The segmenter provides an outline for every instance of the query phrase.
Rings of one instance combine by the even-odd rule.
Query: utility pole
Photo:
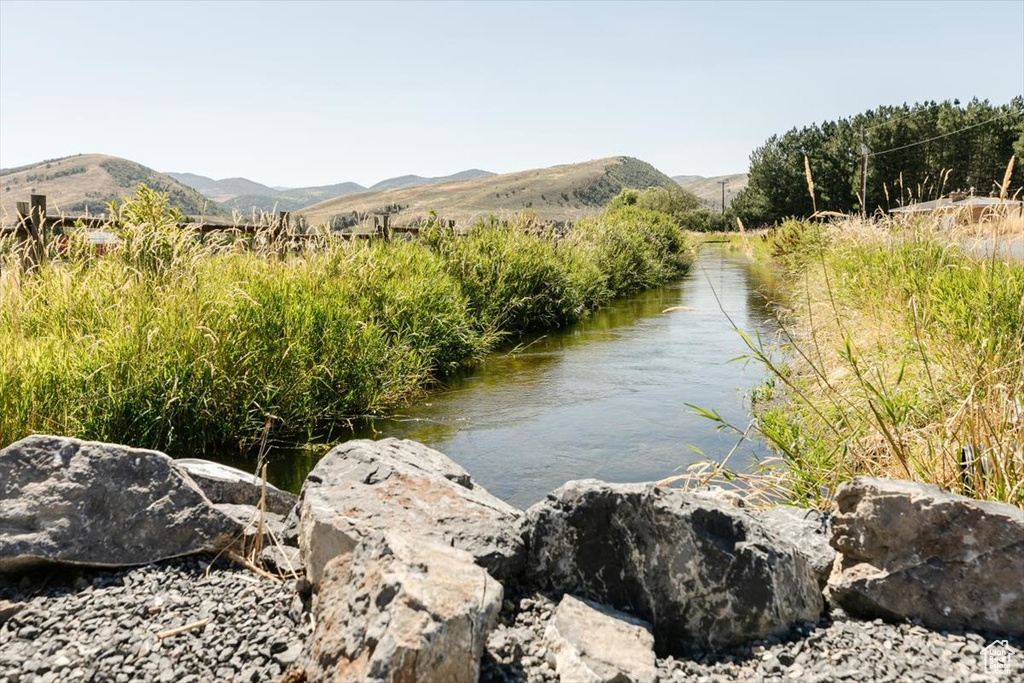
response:
[[[861,152],[862,156],[861,181],[861,209],[862,219],[866,219],[867,215],[866,188],[867,190],[867,170],[869,150],[866,144],[866,132],[862,126],[861,133]]]
[[[721,186],[722,193],[721,206],[721,211],[724,216],[725,210],[725,188],[728,181],[717,181]]]

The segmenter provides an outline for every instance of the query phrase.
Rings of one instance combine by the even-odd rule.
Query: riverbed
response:
[[[686,404],[718,412],[725,420],[742,430],[750,422],[748,392],[764,380],[763,369],[735,358],[749,352],[738,330],[767,339],[778,329],[765,294],[772,284],[741,258],[719,245],[706,245],[687,277],[669,285],[619,300],[568,329],[520,341],[516,347],[489,354],[477,368],[449,381],[418,403],[390,417],[366,421],[331,439],[397,437],[418,440],[452,457],[493,494],[517,506],[525,508],[568,479],[595,478],[616,482],[653,481],[680,473],[690,464],[705,459],[721,460],[738,443],[735,433],[716,431],[716,424]],[[275,449],[270,458],[270,479],[279,485],[296,490],[323,448],[312,450]],[[767,447],[755,439],[743,442],[728,461],[736,469],[768,455]]]

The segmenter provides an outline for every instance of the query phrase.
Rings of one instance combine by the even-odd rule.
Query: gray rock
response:
[[[258,505],[262,495],[263,483],[261,478],[238,469],[203,459],[186,458],[175,460],[176,464],[183,468],[214,504]],[[268,483],[266,487],[266,510],[286,517],[296,504],[298,498],[295,494],[279,489]]]
[[[794,545],[809,561],[821,588],[825,587],[834,564],[836,553],[830,544],[831,530],[829,515],[816,510],[786,505],[779,505],[756,514],[771,532]]]
[[[937,487],[910,482],[857,477],[837,492],[831,544],[841,555],[828,584],[834,601],[852,615],[896,619],[916,618],[932,628],[985,630],[995,633],[1024,636],[1024,511],[1010,505],[976,500],[942,491]]]
[[[38,435],[19,440],[0,451],[0,572],[20,571],[47,562],[91,566],[131,566],[207,551],[217,551],[231,544],[241,531],[238,524],[215,509],[197,486],[164,453],[55,436]]]
[[[478,563],[500,580],[516,576],[521,570],[525,554],[519,528],[522,513],[476,485],[463,469],[441,453],[413,441],[386,439],[381,441],[355,440],[336,447],[321,460],[307,477],[300,495],[299,509],[299,545],[310,583],[318,586],[325,563],[337,555],[351,552],[364,534],[377,530],[394,530],[429,539],[471,552]]]
[[[26,603],[20,602],[16,602],[4,599],[0,599],[0,625],[5,623],[11,618],[24,609]]]
[[[309,681],[414,681],[445,683],[452,681],[477,681],[482,650],[502,604],[503,588],[464,551],[387,531],[366,536],[352,553],[340,556],[327,564],[318,596],[316,626],[308,644],[306,672]]]
[[[562,680],[577,683],[657,683],[658,677],[653,635],[649,624],[629,615],[599,604],[565,595],[559,604],[545,634],[549,662]]]
[[[240,525],[247,543],[251,542],[258,535],[262,523],[264,543],[269,544],[273,543],[275,539],[280,540],[284,534],[285,520],[283,516],[267,510],[261,513],[257,507],[250,505],[219,503],[213,505],[217,510],[234,520]]]
[[[793,623],[818,620],[823,606],[821,593],[808,560],[788,543],[769,533],[755,517],[734,505],[649,484],[610,484],[594,480],[571,481],[528,510],[525,530],[529,549],[527,575],[541,586],[582,595],[636,615],[653,623],[659,651],[673,653],[694,640],[706,647],[719,648],[786,632]]]
[[[263,549],[261,555],[261,559],[265,567],[272,571],[276,571],[282,574],[290,574],[293,572],[302,576],[303,572],[299,549],[290,546],[278,545],[271,545]]]

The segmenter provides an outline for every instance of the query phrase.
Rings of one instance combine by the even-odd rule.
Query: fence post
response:
[[[46,217],[46,196],[39,194],[32,194],[30,197],[30,207],[32,224],[35,228],[36,232],[36,237],[39,241],[40,247],[45,246],[46,236],[46,227],[45,223]]]
[[[26,270],[33,270],[39,262],[41,257],[41,243],[35,222],[39,213],[38,199],[39,195],[31,195],[31,202],[16,202],[16,208],[18,225],[16,234],[20,235],[29,243],[24,251],[24,257],[26,261]]]

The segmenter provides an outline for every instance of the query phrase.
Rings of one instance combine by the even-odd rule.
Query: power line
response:
[[[871,152],[869,156],[877,156],[909,148],[954,135],[1010,116],[1020,112],[1009,111],[1001,115],[985,121],[948,133],[923,140],[898,147],[876,152]]]
[[[874,130],[876,128],[886,125],[897,123],[929,111],[928,109],[921,109],[909,112],[899,117],[884,120],[865,127],[866,131]]]

